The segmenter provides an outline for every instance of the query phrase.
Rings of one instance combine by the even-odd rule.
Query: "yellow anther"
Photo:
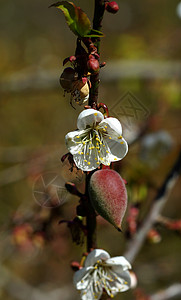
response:
[[[102,159],[104,158],[100,157],[101,160],[104,160]]]
[[[128,284],[128,282],[126,281],[123,283]]]
[[[76,138],[80,138],[80,136],[76,136]]]
[[[119,278],[115,276],[115,280],[117,280]]]
[[[84,160],[84,162],[87,162],[87,160]]]
[[[88,166],[89,165],[92,163],[88,162]]]
[[[105,145],[102,146],[105,147]]]
[[[122,139],[122,136],[119,136],[118,139]]]
[[[95,163],[99,165],[99,162]]]
[[[80,150],[78,153],[79,154],[81,154]]]
[[[97,269],[97,266],[95,266],[94,269]]]
[[[109,139],[112,139],[110,136]]]
[[[103,127],[107,129],[107,126],[106,125]]]
[[[85,145],[86,144],[83,140],[82,144]]]
[[[89,153],[86,153],[86,155],[89,155]]]
[[[103,127],[103,131],[106,132],[106,129],[104,128]]]
[[[99,141],[101,140],[97,137],[96,140]]]
[[[117,159],[118,158],[114,158],[115,162]]]
[[[80,154],[84,154],[82,151]]]
[[[83,281],[85,280],[81,280],[81,283],[85,282]]]
[[[124,144],[124,142],[120,142],[120,144]]]
[[[98,150],[98,153],[100,153],[100,150]]]
[[[107,151],[106,149],[106,153],[109,153],[108,149]]]
[[[97,116],[97,113],[94,113],[95,116]]]
[[[97,161],[97,158],[94,159]]]
[[[96,147],[96,149],[99,149],[99,147]]]
[[[112,294],[110,294],[110,297],[113,298],[115,296]]]

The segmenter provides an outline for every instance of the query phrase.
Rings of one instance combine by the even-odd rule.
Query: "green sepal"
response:
[[[104,34],[101,32],[97,30],[93,29],[91,29],[91,31],[86,35],[83,36],[86,37],[91,37],[89,38],[94,37],[104,37]]]

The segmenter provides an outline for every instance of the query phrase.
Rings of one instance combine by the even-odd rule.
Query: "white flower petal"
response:
[[[105,261],[110,258],[110,255],[105,250],[99,249],[95,249],[89,253],[85,261],[85,267],[93,266],[93,265],[97,263],[98,260],[102,260]]]
[[[86,288],[88,284],[90,279],[90,274],[89,276],[90,271],[94,269],[93,267],[85,267],[75,272],[73,279],[73,282],[76,288],[76,289],[81,290]]]
[[[87,136],[90,130],[77,130],[72,132],[71,132],[66,135],[65,138],[66,145],[70,153],[73,155],[77,153],[82,152],[82,150],[84,147],[83,143],[82,142]]]
[[[131,269],[131,265],[126,259],[124,256],[118,256],[116,257],[110,258],[106,260],[105,264],[107,265],[105,266],[112,266],[113,271],[114,269],[114,267],[118,267],[120,271],[120,272],[124,271],[128,269]]]
[[[113,138],[117,138],[122,135],[122,126],[118,119],[111,117],[105,119],[100,122],[99,127],[106,129],[107,134]]]
[[[137,284],[137,278],[134,272],[130,271],[129,274],[130,272],[131,283],[131,287],[130,285],[131,289],[132,289],[136,288]]]
[[[111,153],[110,160],[113,162],[117,160],[120,160],[124,158],[128,151],[128,145],[124,138],[120,139],[114,139],[104,138],[104,139],[107,144],[109,148]]]
[[[102,295],[102,291],[97,292],[97,294],[94,290],[93,292],[92,284],[89,288],[81,291],[81,300],[98,300],[100,299]]]
[[[118,273],[111,271],[111,275],[114,279],[114,281],[112,283],[113,287],[118,291],[116,292],[123,292],[129,289],[130,289],[131,285],[131,281],[130,272],[128,271],[123,271],[122,273]]]
[[[82,154],[74,154],[73,157],[75,163],[77,167],[78,168],[84,171],[91,171],[95,169],[99,166],[97,163],[97,161],[91,157],[87,157],[86,155]]]
[[[68,149],[72,155],[75,153],[76,153],[81,150],[82,146],[81,144],[77,144],[75,140],[76,136],[80,135],[79,134],[79,131],[75,131],[68,133],[65,137],[65,139],[66,145]]]
[[[83,110],[79,115],[77,121],[77,127],[79,130],[86,129],[88,126],[91,127],[95,126],[97,122],[98,123],[101,122],[104,118],[103,114],[100,112],[96,110],[92,109],[85,109],[87,110]]]

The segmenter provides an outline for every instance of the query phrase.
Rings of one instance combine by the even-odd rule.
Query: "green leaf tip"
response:
[[[66,21],[69,27],[73,32],[74,34],[78,36],[83,37],[91,31],[91,23],[89,19],[85,13],[83,12],[81,8],[76,6],[71,2],[63,1],[61,1],[51,5],[52,6],[59,8],[64,14]]]
[[[74,34],[80,37],[104,37],[103,33],[96,30],[91,29],[91,23],[88,17],[81,8],[74,5],[74,3],[66,1],[60,1],[48,6],[51,7],[55,7],[61,10],[64,14],[67,24]]]

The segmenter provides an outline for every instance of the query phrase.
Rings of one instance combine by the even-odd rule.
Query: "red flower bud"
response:
[[[111,2],[106,3],[106,10],[109,12],[114,14],[117,13],[118,9],[119,11],[119,6],[118,5],[115,1],[111,1]]]
[[[79,263],[77,261],[73,261],[72,263],[71,261],[71,267],[73,271],[76,271],[80,269],[81,268]]]
[[[88,70],[91,72],[98,72],[99,70],[99,64],[98,60],[94,58],[90,58],[87,63]]]
[[[154,229],[152,229],[148,232],[147,237],[148,239],[150,243],[151,243],[155,244],[160,242],[161,241],[161,237],[159,233]]]
[[[72,62],[76,60],[76,57],[75,56],[71,56],[66,58],[65,58],[63,62],[63,66],[68,62]]]

